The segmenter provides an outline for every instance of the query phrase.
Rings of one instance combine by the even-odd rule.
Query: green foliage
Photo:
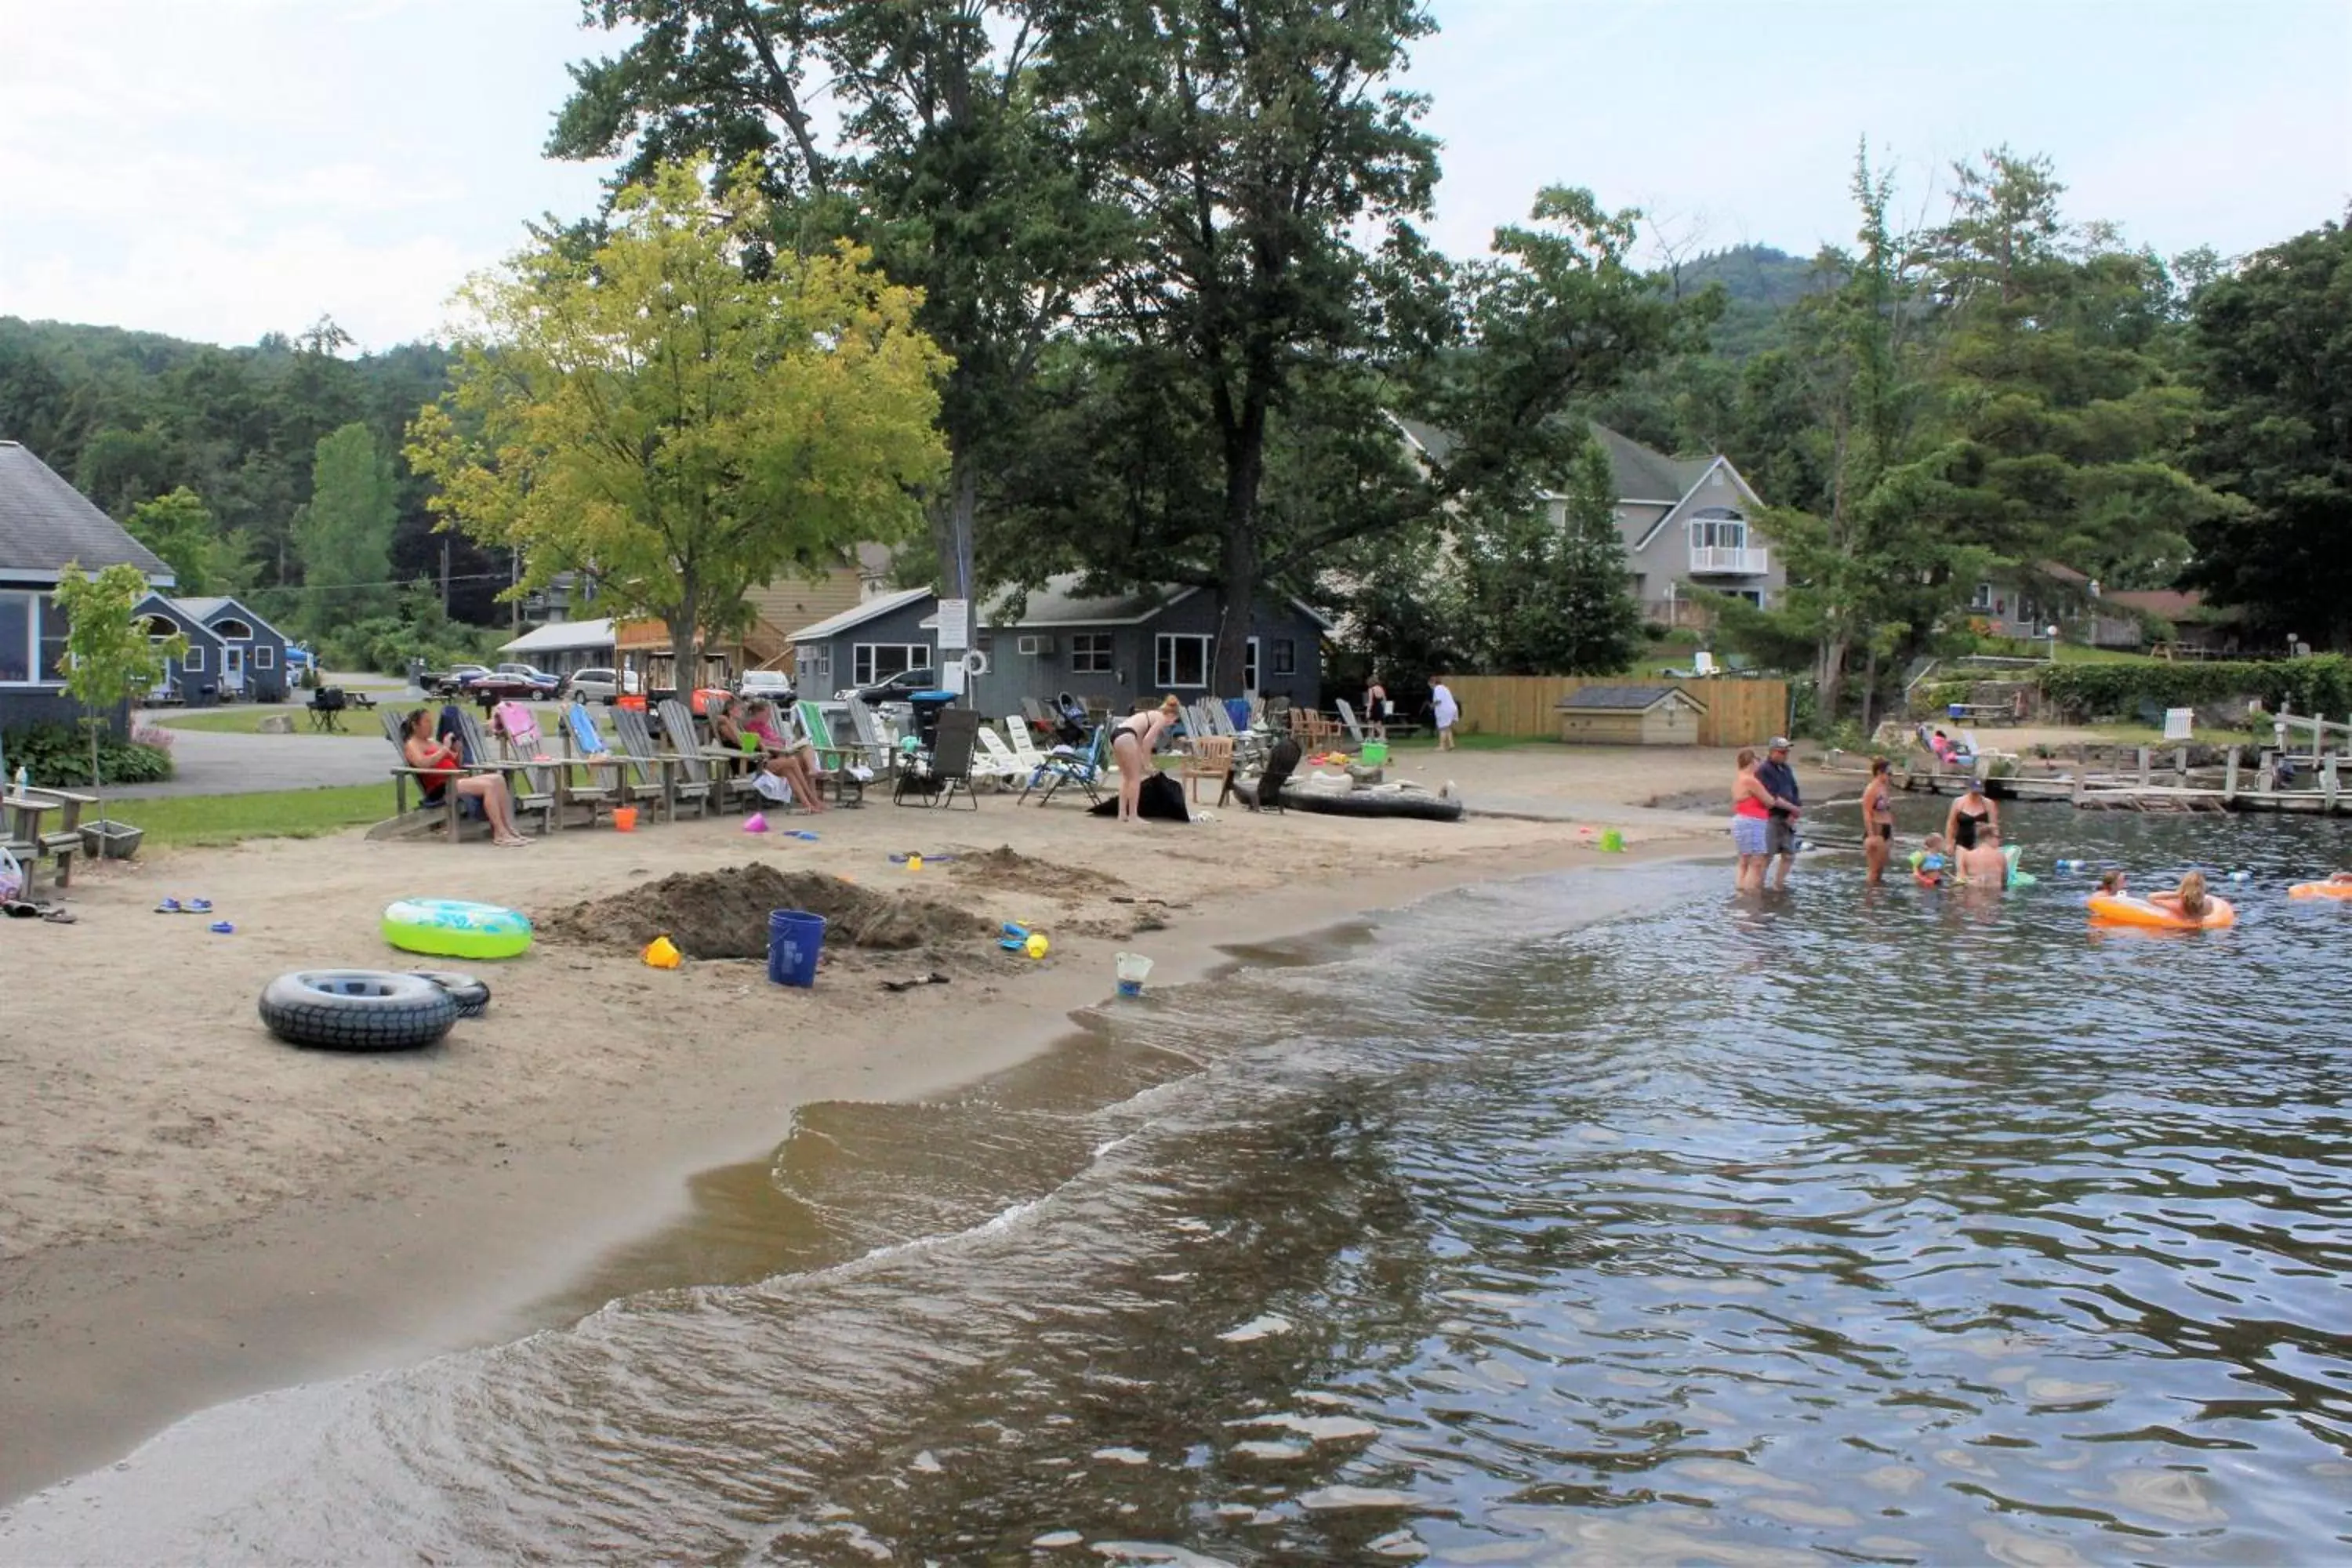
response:
[[[131,784],[161,782],[173,776],[173,763],[168,748],[126,740],[100,730],[97,748],[98,779],[93,779],[89,726],[44,723],[11,730],[0,748],[11,770],[23,765],[35,787],[88,789],[99,784]]]
[[[1624,551],[1614,519],[1614,483],[1608,458],[1590,438],[1569,464],[1561,519],[1544,510],[1476,513],[1457,537],[1465,588],[1465,620],[1480,668],[1498,674],[1606,674],[1626,668],[1641,645],[1641,610],[1630,593]]]
[[[2331,222],[2248,258],[2236,276],[2210,282],[2197,297],[2194,319],[2194,371],[2209,408],[2199,423],[2192,461],[2199,473],[2246,502],[2242,510],[2209,520],[2195,531],[2200,561],[2189,575],[2221,604],[2242,606],[2256,630],[2338,648],[2352,641],[2352,226]]]
[[[2333,715],[2352,712],[2352,658],[2333,655],[2288,660],[2238,662],[2058,663],[2042,669],[2037,680],[2044,695],[2072,715],[2093,720],[2132,715],[2149,703],[2161,708],[2196,706],[2256,696],[2270,709]]]
[[[70,563],[61,573],[53,598],[68,618],[64,679],[66,690],[85,707],[90,757],[88,776],[100,794],[99,817],[104,819],[102,786],[106,779],[104,714],[154,685],[166,669],[167,659],[184,657],[188,644],[181,634],[153,639],[133,608],[150,591],[145,576],[135,567],[124,563],[103,567],[93,578]]]
[[[341,625],[381,614],[389,605],[393,591],[387,586],[393,541],[397,521],[396,484],[390,455],[380,449],[369,426],[357,422],[343,426],[319,440],[315,453],[311,500],[297,517],[294,536],[304,571],[303,626],[314,639]]]
[[[943,356],[913,324],[914,295],[885,281],[853,247],[807,257],[765,252],[772,211],[748,168],[711,195],[698,169],[671,164],[617,199],[609,230],[591,249],[552,238],[468,285],[460,297],[475,317],[448,398],[418,415],[408,460],[442,486],[431,505],[475,538],[523,552],[521,591],[544,586],[562,571],[593,570],[608,609],[664,620],[683,670],[704,633],[737,631],[749,616],[748,591],[791,569],[821,569],[863,541],[893,542],[919,519],[913,493],[940,477],[946,456],[935,426]]]
[[[173,569],[175,581],[172,593],[180,595],[235,595],[251,585],[256,569],[246,557],[242,537],[225,532],[197,494],[184,485],[131,507],[125,528]]]
[[[340,670],[370,670],[404,677],[412,659],[422,659],[429,668],[439,669],[458,662],[496,662],[499,647],[510,635],[503,629],[476,627],[446,616],[430,583],[419,582],[400,592],[398,613],[331,626],[318,644],[322,662]]]

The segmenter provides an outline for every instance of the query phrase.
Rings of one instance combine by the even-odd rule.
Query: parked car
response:
[[[543,698],[552,698],[563,684],[561,678],[524,663],[509,662],[497,665],[493,674],[509,681],[524,683],[529,689],[530,694]]]
[[[926,667],[903,671],[880,682],[856,689],[851,695],[857,700],[872,705],[908,700],[913,693],[939,689],[940,677],[938,668]]]
[[[446,671],[425,677],[424,686],[427,691],[450,696],[464,694],[473,682],[492,673],[488,668],[478,664],[461,663],[451,666]]]
[[[790,676],[781,670],[754,670],[744,672],[738,683],[736,695],[746,700],[767,700],[788,704],[794,700],[795,690]]]
[[[624,673],[609,668],[592,667],[575,670],[562,690],[565,700],[601,701],[611,706],[622,694],[635,695],[639,689],[638,679],[634,671]]]

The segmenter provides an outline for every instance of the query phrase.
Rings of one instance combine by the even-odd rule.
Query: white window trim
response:
[[[1189,689],[1206,689],[1208,683],[1208,674],[1213,651],[1213,639],[1207,635],[1158,633],[1154,638],[1153,685],[1166,690]],[[1194,682],[1175,679],[1175,648],[1178,642],[1190,642],[1199,645],[1202,678]]]
[[[929,645],[919,643],[857,643],[852,645],[852,685],[861,687],[876,684],[907,669],[921,668],[934,664],[935,655]],[[908,654],[908,662],[898,670],[876,672],[874,654],[885,647]]]
[[[1244,691],[1251,693],[1261,691],[1265,669],[1259,637],[1252,636],[1246,639],[1244,654]]]
[[[206,669],[206,656],[204,645],[191,641],[181,660],[183,671],[190,673],[204,673]]]
[[[1297,638],[1277,638],[1273,640],[1269,652],[1268,674],[1276,676],[1296,676],[1297,672]],[[1289,668],[1275,668],[1279,661],[1281,651],[1286,647],[1289,653]]]
[[[226,643],[246,643],[253,640],[255,635],[252,626],[243,619],[232,616],[212,626],[210,629]],[[232,626],[243,627],[242,635],[233,635],[226,629]]]
[[[257,669],[267,670],[274,668],[274,647],[266,643],[259,643],[253,647],[254,666]]]
[[[1112,674],[1116,668],[1116,643],[1114,634],[1107,632],[1075,632],[1070,634],[1069,668],[1073,674]],[[1081,639],[1087,639],[1088,647],[1081,647]]]

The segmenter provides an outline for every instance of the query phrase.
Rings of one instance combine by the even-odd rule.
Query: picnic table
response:
[[[0,820],[5,827],[0,837],[23,864],[28,895],[37,859],[45,856],[53,860],[55,886],[69,887],[73,858],[80,847],[78,825],[80,808],[90,797],[63,793],[37,792],[26,795],[0,795]],[[58,831],[43,833],[40,818],[53,811],[63,811],[66,819]]]

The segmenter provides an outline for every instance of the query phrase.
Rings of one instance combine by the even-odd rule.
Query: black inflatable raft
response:
[[[1362,818],[1400,818],[1447,822],[1458,821],[1464,814],[1463,801],[1411,791],[1325,791],[1291,784],[1281,789],[1278,804],[1286,810]],[[1257,805],[1257,780],[1236,780],[1232,793],[1247,805]]]

